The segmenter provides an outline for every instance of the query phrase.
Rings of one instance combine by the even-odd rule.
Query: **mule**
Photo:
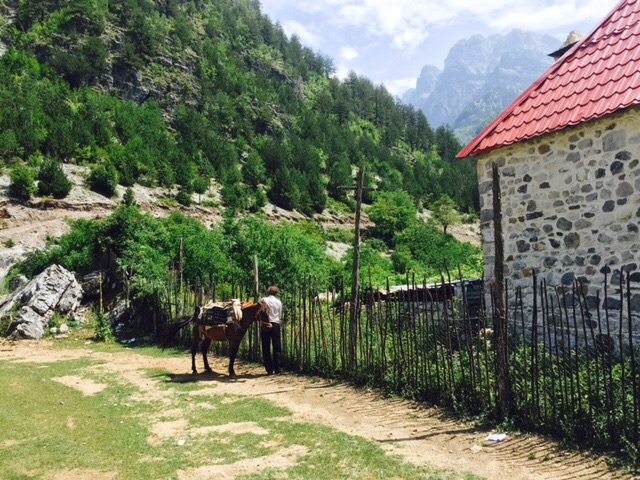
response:
[[[234,368],[235,361],[241,341],[251,325],[257,320],[263,323],[264,319],[260,316],[266,316],[260,303],[248,303],[241,306],[242,315],[239,320],[234,320],[225,325],[209,326],[197,323],[202,311],[202,307],[196,307],[194,314],[190,317],[177,323],[170,331],[165,342],[165,347],[172,338],[183,328],[189,324],[193,324],[193,339],[191,347],[192,367],[192,374],[198,374],[195,359],[199,344],[201,343],[201,351],[203,358],[205,372],[212,373],[207,357],[208,351],[212,341],[227,341],[229,345],[229,365],[228,369],[230,378],[237,378]]]

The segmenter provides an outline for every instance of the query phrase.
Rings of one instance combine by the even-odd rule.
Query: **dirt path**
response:
[[[317,423],[376,442],[387,452],[398,455],[418,466],[432,466],[462,472],[468,472],[491,479],[520,480],[555,479],[597,479],[632,478],[609,470],[603,458],[560,451],[555,443],[542,437],[512,434],[502,443],[489,443],[485,441],[488,433],[451,419],[435,408],[424,408],[408,401],[381,398],[375,392],[354,389],[343,384],[292,375],[266,376],[258,366],[240,363],[236,368],[240,379],[233,381],[222,375],[202,375],[203,387],[193,395],[213,395],[260,396],[292,410],[294,421]],[[123,382],[134,384],[147,399],[171,402],[159,380],[151,379],[144,373],[148,369],[164,369],[178,382],[193,379],[189,373],[190,360],[186,354],[184,358],[154,358],[137,354],[133,350],[119,353],[104,353],[83,349],[63,350],[50,348],[47,341],[0,345],[0,360],[52,362],[73,358],[91,357],[106,362],[92,368],[107,370]],[[60,377],[57,381],[90,395],[100,391],[100,386],[92,380],[79,377]],[[153,427],[149,441],[172,434],[171,429],[183,427],[181,418],[161,423]],[[212,368],[217,372],[226,372],[226,359],[213,357]],[[287,463],[287,455],[281,460]]]

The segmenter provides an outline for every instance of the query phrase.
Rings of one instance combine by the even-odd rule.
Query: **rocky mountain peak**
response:
[[[416,88],[405,93],[403,100],[422,110],[433,127],[448,124],[454,129],[462,142],[468,141],[499,113],[549,67],[553,61],[548,55],[559,47],[560,41],[550,36],[515,29],[505,35],[496,34],[488,36],[478,35],[458,41],[451,49],[446,57],[443,71],[432,65],[424,66],[416,83]]]

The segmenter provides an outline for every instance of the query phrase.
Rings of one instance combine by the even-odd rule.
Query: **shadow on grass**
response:
[[[193,383],[210,382],[231,383],[242,382],[248,380],[266,376],[267,375],[249,373],[243,374],[239,374],[234,378],[230,378],[227,373],[223,374],[215,372],[203,372],[196,374],[192,374],[188,373],[184,374],[175,374],[161,375],[168,377],[168,383],[177,383],[184,384]]]

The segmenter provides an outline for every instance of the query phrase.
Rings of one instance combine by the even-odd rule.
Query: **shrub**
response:
[[[329,241],[342,243],[349,244],[353,244],[354,240],[354,232],[349,229],[337,227],[330,227],[325,230],[324,235],[324,240]]]
[[[91,172],[87,180],[90,189],[105,196],[110,197],[114,196],[116,192],[116,188],[118,184],[118,174],[115,168],[112,164],[101,164],[91,169]]]
[[[425,274],[432,279],[438,279],[440,271],[445,268],[445,263],[455,271],[460,267],[464,278],[478,278],[482,275],[483,261],[482,250],[478,247],[473,246],[469,243],[460,243],[452,236],[441,233],[432,221],[426,223],[422,221],[417,221],[410,227],[396,234],[394,240],[397,249],[396,254],[391,256],[397,271],[406,268],[409,254],[411,258],[410,265],[420,275]]]
[[[0,135],[0,156],[5,158],[10,157],[17,154],[21,154],[23,151],[13,130],[4,130]]]
[[[393,265],[393,268],[396,273],[403,274],[407,272],[411,269],[412,257],[411,252],[409,248],[403,245],[401,245],[395,250],[391,256],[391,260]]]
[[[253,206],[256,211],[267,205],[268,201],[268,199],[265,193],[262,188],[258,188],[255,192],[253,196],[254,201]]]
[[[127,206],[134,206],[136,205],[135,198],[133,191],[131,187],[128,187],[125,192],[122,199],[122,203]]]
[[[38,172],[37,179],[39,180],[38,185],[38,193],[44,196],[51,195],[55,198],[61,199],[67,196],[71,190],[73,186],[65,174],[59,162],[52,159],[46,159],[41,165]]]
[[[380,238],[391,245],[395,233],[403,230],[411,225],[415,222],[417,211],[408,194],[399,190],[398,192],[382,192],[377,195],[374,203],[368,210],[369,217],[375,224],[373,231],[374,236]]]
[[[107,317],[101,312],[95,312],[95,323],[94,340],[101,342],[109,342],[113,341],[113,334],[109,325]]]
[[[25,165],[19,164],[14,167],[10,174],[10,178],[11,182],[9,188],[9,195],[16,198],[26,200],[30,199],[32,195],[37,191],[34,183],[35,177],[35,173],[33,169]]]
[[[384,252],[388,249],[386,244],[381,240],[376,238],[371,238],[366,241],[366,242],[372,249],[380,252]]]
[[[182,186],[179,190],[176,196],[176,201],[180,204],[186,206],[190,206],[192,205],[192,201],[190,188]]]
[[[12,324],[12,319],[11,315],[3,315],[1,316],[0,317],[0,337],[6,337]]]

